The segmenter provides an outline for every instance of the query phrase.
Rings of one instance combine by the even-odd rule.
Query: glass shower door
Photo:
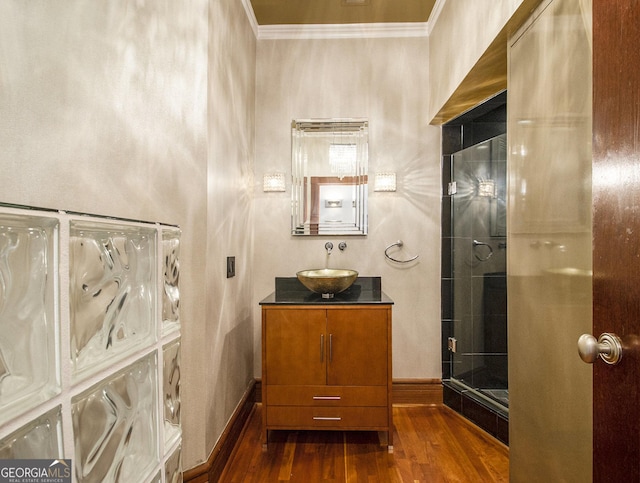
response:
[[[453,247],[452,251],[453,279],[453,338],[450,342],[453,380],[504,407],[508,406],[506,251],[506,133],[455,153],[452,159],[452,225]]]

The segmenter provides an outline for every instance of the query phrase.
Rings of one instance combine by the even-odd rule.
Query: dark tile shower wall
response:
[[[469,147],[497,136],[506,132],[506,92],[503,92],[479,106],[442,127],[442,252],[441,270],[442,276],[441,284],[442,358],[442,377],[445,382],[453,376],[451,357],[448,347],[448,338],[454,335],[454,269],[452,261],[452,252],[454,245],[451,208],[452,200],[447,188],[452,180],[452,154]],[[508,444],[508,413],[496,409],[479,401],[470,393],[461,389],[457,384],[444,383],[444,403],[504,442]],[[506,360],[490,362],[490,368],[497,377],[506,377]],[[490,334],[485,342],[496,348],[504,347],[501,337]],[[493,311],[491,317],[497,324],[506,323],[506,313],[502,319],[498,309]],[[487,283],[491,285],[500,284],[500,280],[495,279]],[[506,281],[506,277],[502,277],[502,281]]]

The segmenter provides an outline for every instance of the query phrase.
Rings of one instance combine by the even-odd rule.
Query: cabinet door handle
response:
[[[313,417],[313,420],[324,421],[341,421],[341,417]]]
[[[313,400],[341,400],[341,396],[313,396]]]
[[[332,334],[329,334],[329,362],[332,362]]]
[[[321,334],[320,337],[320,362],[322,363],[324,360],[324,334]]]

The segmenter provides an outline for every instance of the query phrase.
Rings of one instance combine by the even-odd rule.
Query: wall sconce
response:
[[[496,185],[494,180],[490,179],[478,179],[478,197],[496,198]]]
[[[263,192],[283,192],[286,190],[285,185],[285,173],[268,173],[263,175]]]
[[[342,200],[325,200],[325,208],[341,208],[342,206]]]
[[[374,191],[381,192],[396,192],[396,172],[380,172],[375,174]]]

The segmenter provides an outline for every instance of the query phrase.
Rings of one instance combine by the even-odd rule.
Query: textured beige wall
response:
[[[252,273],[252,247],[253,237],[252,214],[255,107],[255,92],[256,40],[240,1],[218,0],[211,2],[209,21],[209,87],[208,106],[209,128],[209,153],[207,177],[207,258],[195,269],[207,271],[206,303],[207,312],[205,338],[199,344],[204,354],[205,377],[199,380],[200,390],[207,392],[205,416],[196,423],[205,425],[207,431],[205,445],[208,452],[212,449],[253,377]],[[226,256],[236,256],[236,276],[226,279]]]
[[[329,260],[330,267],[355,269],[365,276],[381,276],[383,289],[394,301],[393,351],[394,378],[441,378],[440,276],[440,129],[428,125],[429,78],[428,73],[428,40],[424,38],[407,39],[291,40],[258,40],[257,67],[256,157],[254,277],[255,354],[260,354],[260,315],[258,302],[273,290],[275,276],[292,277],[300,269],[324,267],[326,262],[325,241],[332,241],[336,247],[343,239],[349,245],[344,253],[335,249]],[[396,193],[369,193],[369,235],[365,237],[291,237],[290,232],[290,185],[285,193],[263,193],[259,182],[265,172],[280,171],[290,174],[290,125],[293,118],[322,118],[326,117],[362,117],[370,119],[370,173],[388,169],[397,172],[398,188]],[[398,256],[421,255],[417,264],[404,266],[388,262],[383,255],[385,247],[399,239],[405,241],[405,249]],[[261,375],[260,358],[255,358],[255,375]]]
[[[433,119],[459,86],[524,0],[447,0],[444,5],[432,29],[429,39],[429,51],[430,59],[429,68],[431,81],[430,88],[429,119]]]
[[[0,200],[5,202],[179,224],[183,232],[181,256],[181,310],[183,339],[182,382],[183,464],[187,469],[206,459],[253,374],[250,274],[251,242],[251,167],[253,151],[255,40],[240,2],[204,0],[136,2],[132,1],[89,2],[77,0],[63,2],[7,0],[0,3]],[[223,271],[226,255],[238,257],[238,275],[228,281]]]

